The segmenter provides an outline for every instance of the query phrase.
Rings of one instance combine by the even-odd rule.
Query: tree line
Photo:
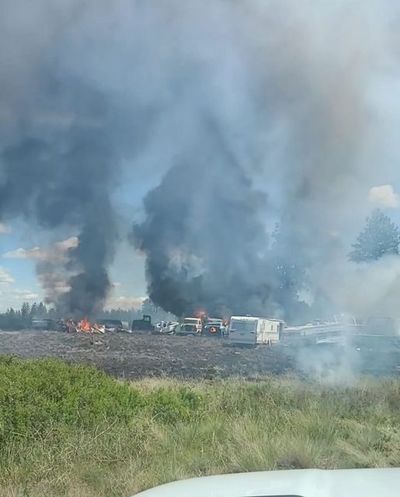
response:
[[[366,220],[365,226],[358,236],[348,256],[351,261],[358,264],[363,263],[370,263],[388,255],[398,256],[400,243],[400,229],[391,219],[380,210],[376,208]],[[274,267],[276,278],[280,281],[277,298],[283,308],[292,309],[295,315],[306,314],[307,310],[301,309],[309,306],[297,300],[297,293],[300,288],[307,285],[306,269],[303,260],[295,257],[296,252],[292,250],[293,259],[288,259],[288,255],[282,249],[288,242],[286,235],[279,226],[273,236],[274,240],[273,249],[276,254]],[[0,314],[0,329],[15,330],[30,328],[33,319],[42,318],[56,319],[69,316],[63,316],[56,309],[47,306],[42,302],[30,304],[26,302],[18,309],[10,308],[5,312]],[[146,299],[140,308],[127,310],[121,309],[103,310],[95,319],[118,319],[122,321],[129,322],[134,319],[140,319],[144,313],[151,315],[154,322],[163,320],[167,321],[174,320],[174,316],[157,307],[150,299]]]
[[[7,330],[16,330],[29,329],[32,325],[33,319],[51,319],[56,320],[70,316],[64,316],[58,311],[42,302],[30,304],[25,302],[17,310],[12,307],[0,314],[0,329]],[[140,319],[145,314],[151,315],[154,322],[164,320],[169,321],[175,318],[155,305],[150,299],[146,299],[143,303],[140,308],[127,310],[123,309],[112,309],[104,310],[95,317],[96,320],[107,319],[118,319],[129,323],[134,319]]]

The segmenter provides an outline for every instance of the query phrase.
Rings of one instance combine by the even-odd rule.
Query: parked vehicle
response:
[[[133,320],[131,326],[131,330],[134,332],[153,332],[155,328],[151,321],[151,316],[149,315],[143,315],[143,318],[138,320]]]
[[[323,469],[301,469],[281,471],[265,471],[230,474],[193,478],[163,485],[146,491],[136,495],[136,497],[203,497],[207,496],[230,497],[259,496],[294,497],[298,496],[319,497],[374,497],[378,494],[382,497],[395,497],[399,496],[400,476],[400,468],[377,468],[359,469],[350,469],[329,470]]]
[[[208,318],[206,323],[203,328],[202,333],[204,336],[208,336],[219,337],[223,336],[224,331],[224,327],[223,320],[218,318]]]
[[[171,321],[165,322],[167,321],[162,321],[158,323],[157,323],[155,327],[154,333],[157,334],[171,334],[175,333],[177,326],[178,328],[179,322],[175,321]]]
[[[36,330],[57,330],[58,326],[55,320],[51,319],[39,318],[34,318],[36,319],[32,319],[32,328]]]
[[[124,331],[123,330],[124,328],[121,320],[107,319],[102,320],[98,321],[98,324],[104,326],[106,332]]]
[[[176,334],[179,335],[200,335],[202,331],[202,320],[199,318],[186,317],[188,318],[184,318],[183,322],[176,328]]]
[[[231,319],[229,329],[229,341],[234,344],[240,344],[252,346],[256,346],[258,344],[264,344],[269,345],[279,341],[284,322],[280,320],[274,319],[267,319],[258,317],[242,316],[233,316]]]

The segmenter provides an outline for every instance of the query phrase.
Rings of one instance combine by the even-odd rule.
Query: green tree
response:
[[[30,312],[30,318],[32,319],[36,317],[37,317],[37,313],[38,307],[37,309],[37,304],[36,302],[32,304]]]
[[[22,304],[21,311],[22,318],[26,319],[27,318],[30,316],[30,307],[29,303],[25,302]]]
[[[24,327],[28,327],[29,326],[31,322],[30,315],[30,307],[29,303],[25,302],[24,302],[21,307],[21,325],[22,323]]]
[[[47,316],[47,309],[44,303],[42,302],[40,302],[37,311],[37,315],[42,318]]]
[[[377,260],[387,254],[399,255],[400,233],[399,229],[381,210],[376,209],[366,221],[366,225],[358,236],[356,241],[352,246],[353,250],[349,254],[349,259],[357,263],[366,262]]]
[[[308,288],[307,271],[309,266],[309,262],[305,254],[300,251],[296,243],[290,230],[288,230],[281,224],[276,224],[274,232],[272,234],[272,242],[270,252],[271,269],[270,276],[270,280],[273,286],[274,298],[284,311],[285,319],[291,322],[300,322],[308,317],[310,310],[310,306],[299,300],[299,293]],[[297,250],[292,249],[297,246]]]

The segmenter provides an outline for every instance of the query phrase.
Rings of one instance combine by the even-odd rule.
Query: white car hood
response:
[[[160,486],[136,495],[139,497],[278,497],[400,497],[400,469],[394,468],[392,469],[361,469],[339,470],[315,470],[317,469],[246,473],[206,477],[184,480]]]

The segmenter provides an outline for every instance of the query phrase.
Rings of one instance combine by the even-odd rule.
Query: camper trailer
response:
[[[270,345],[279,341],[281,333],[284,323],[280,320],[246,316],[232,316],[230,321],[229,330],[229,342],[233,344],[238,344],[252,346],[260,344]]]

